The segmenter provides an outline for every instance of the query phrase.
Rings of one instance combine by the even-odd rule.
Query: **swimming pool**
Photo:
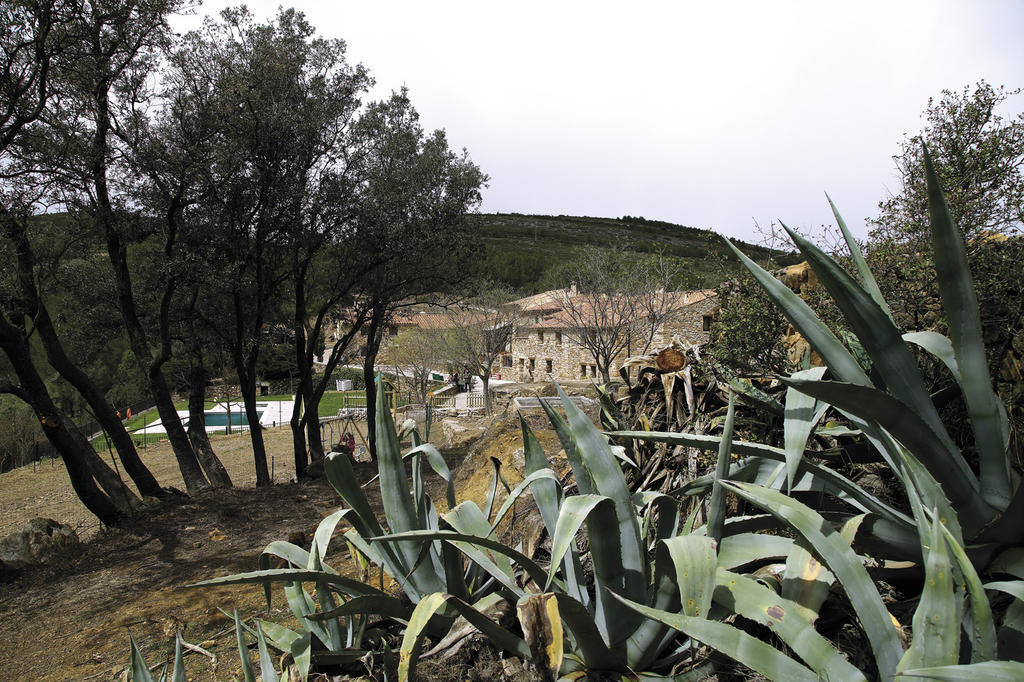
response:
[[[228,423],[228,414],[224,412],[204,412],[206,427],[211,427],[226,426]],[[230,415],[231,422],[231,426],[248,426],[249,422],[245,413],[232,412]],[[257,412],[258,418],[261,418],[263,412]]]

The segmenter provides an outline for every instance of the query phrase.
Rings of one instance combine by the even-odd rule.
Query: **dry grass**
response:
[[[60,460],[48,460],[0,474],[0,538],[22,527],[31,517],[47,517],[73,526],[83,540],[100,530],[99,521],[87,510],[74,493],[64,466]],[[236,487],[251,488],[255,486],[256,476],[249,433],[211,436],[212,445],[229,473]],[[275,482],[286,482],[294,478],[291,432],[287,426],[264,430],[268,461]],[[139,449],[140,456],[162,486],[184,490],[185,486],[169,443],[165,441]],[[104,460],[111,462],[109,454],[104,453]]]

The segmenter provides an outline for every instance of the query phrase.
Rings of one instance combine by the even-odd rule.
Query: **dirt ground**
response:
[[[129,659],[129,631],[137,639],[150,665],[163,662],[173,651],[173,632],[180,630],[187,642],[201,645],[216,656],[216,661],[194,652],[187,657],[190,680],[227,680],[240,671],[231,622],[218,610],[237,608],[241,617],[267,616],[261,589],[254,585],[194,590],[183,586],[204,579],[256,569],[258,554],[269,542],[311,533],[321,518],[340,506],[340,499],[324,481],[291,483],[290,433],[286,427],[265,431],[269,455],[274,455],[276,485],[256,490],[247,435],[218,437],[213,444],[239,488],[168,500],[124,528],[101,529],[75,498],[60,463],[8,472],[0,476],[0,533],[6,534],[34,516],[47,516],[78,527],[87,538],[79,553],[53,565],[23,574],[0,585],[0,655],[6,680],[118,680]],[[162,484],[184,487],[167,443],[145,449],[142,456]],[[279,589],[270,619],[284,623],[288,614]],[[357,465],[357,474],[368,480],[377,471],[369,465]],[[335,557],[332,565],[340,570],[347,569],[345,557]]]

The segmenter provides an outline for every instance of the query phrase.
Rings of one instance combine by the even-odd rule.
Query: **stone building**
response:
[[[554,290],[516,301],[523,312],[517,331],[510,343],[509,352],[501,358],[501,368],[494,370],[502,373],[504,378],[522,381],[564,381],[599,378],[599,372],[596,361],[591,352],[573,340],[572,322],[562,309],[561,301],[577,294],[572,290]],[[683,292],[674,292],[671,299],[672,311],[667,321],[655,330],[651,347],[667,345],[675,335],[690,343],[703,344],[709,340],[711,326],[718,309],[717,297],[713,289]],[[630,347],[618,356],[610,369],[613,376],[617,373],[621,362],[629,356],[643,352],[643,347]]]

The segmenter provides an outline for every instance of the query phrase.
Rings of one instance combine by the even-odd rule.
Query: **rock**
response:
[[[442,430],[442,438],[439,448],[446,450],[464,450],[480,439],[485,431],[484,427],[475,425],[465,425],[454,419],[444,419],[441,424]]]
[[[53,558],[78,546],[79,540],[73,528],[50,519],[37,517],[32,519],[21,529],[0,540],[0,568],[13,569],[20,569],[28,566],[46,563]]]

